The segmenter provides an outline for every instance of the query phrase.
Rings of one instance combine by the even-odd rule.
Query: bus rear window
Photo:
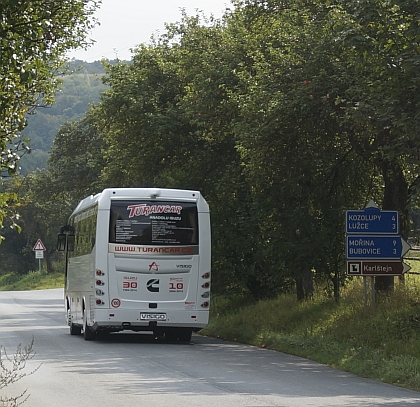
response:
[[[137,245],[168,245],[172,246],[177,245],[198,245],[198,220],[196,203],[190,202],[180,202],[148,200],[112,200],[111,207],[109,242],[111,243]]]

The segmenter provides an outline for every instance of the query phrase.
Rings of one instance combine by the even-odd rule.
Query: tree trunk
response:
[[[45,253],[46,269],[47,274],[53,273],[54,271],[52,264],[51,258],[51,254],[53,254],[55,250],[50,252],[46,250],[44,253]]]
[[[314,292],[314,288],[312,276],[312,270],[300,270],[295,274],[296,290],[297,298],[299,301],[306,300],[312,298]]]
[[[340,277],[339,266],[337,263],[335,270],[333,281],[334,289],[334,298],[336,302],[339,302],[340,298]]]

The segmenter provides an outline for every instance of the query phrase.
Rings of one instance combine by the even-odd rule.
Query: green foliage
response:
[[[31,141],[31,148],[48,151],[58,130],[65,122],[82,119],[90,105],[99,102],[100,97],[100,93],[106,89],[98,76],[94,74],[88,74],[73,73],[62,78],[61,90],[57,95],[53,106],[43,109],[39,109],[36,114],[28,117],[28,126],[25,130],[25,134]]]
[[[92,107],[86,114],[85,118],[77,122],[69,122],[62,126],[56,136],[51,150],[51,154],[48,162],[49,168],[46,174],[51,192],[55,198],[62,196],[68,197],[74,204],[86,196],[91,194],[99,182],[99,178],[105,163],[102,155],[105,145],[102,132],[98,128],[96,120],[97,111]]]
[[[38,169],[47,167],[48,153],[59,130],[65,123],[83,119],[89,106],[99,102],[101,94],[106,88],[101,79],[104,73],[104,69],[102,65],[99,61],[91,63],[82,63],[82,61],[73,61],[67,65],[67,71],[65,75],[60,78],[61,80],[60,90],[55,97],[55,102],[52,106],[38,109],[36,113],[27,116],[28,125],[25,129],[24,134],[30,141],[31,150],[29,154],[25,154],[20,161],[20,173],[25,175]]]
[[[26,126],[26,114],[33,111],[40,105],[50,105],[58,85],[57,71],[63,65],[66,52],[72,48],[88,45],[85,39],[87,33],[92,26],[91,17],[99,2],[86,0],[56,1],[14,1],[0,0],[1,17],[0,24],[0,176],[13,174],[17,171],[20,155],[28,150],[28,140],[21,136],[21,132]],[[0,201],[0,226],[3,219],[8,197],[4,196]]]
[[[0,258],[2,262],[2,268],[0,274],[16,271],[22,274],[26,273],[37,268],[32,248],[37,240],[41,239],[47,249],[44,253],[47,271],[52,274],[54,267],[53,263],[59,256],[55,249],[56,245],[57,234],[61,226],[67,222],[68,214],[78,201],[68,196],[68,191],[57,191],[55,181],[50,172],[44,170],[24,177],[15,179],[16,183],[9,185],[10,190],[20,195],[19,217],[19,224],[24,232],[20,235],[12,231],[7,232],[5,244],[0,246]]]
[[[24,220],[19,220],[20,226],[24,228],[24,232],[18,233],[15,229],[5,228],[3,232],[4,240],[0,247],[0,256],[1,268],[0,275],[8,272],[13,271],[18,275],[22,275],[26,274],[31,270],[36,269],[37,265],[33,251],[31,250],[35,242],[30,241],[28,235],[30,235],[30,231],[26,229],[26,225]]]
[[[20,228],[16,222],[19,216],[16,212],[17,203],[18,195],[12,192],[2,192],[0,195],[0,228],[1,226],[7,218],[10,227],[16,229],[20,232]],[[2,239],[0,235],[0,243]]]
[[[417,204],[419,158],[416,152],[420,144],[419,134],[418,107],[420,102],[418,87],[420,83],[418,45],[420,40],[418,16],[420,4],[414,1],[403,1],[385,2],[381,1],[343,2],[339,1],[331,7],[331,17],[326,24],[334,40],[332,50],[338,56],[336,64],[347,71],[346,87],[334,96],[337,114],[354,151],[360,156],[373,162],[380,171],[384,181],[382,205],[384,209],[398,209],[401,214],[401,234],[407,237],[409,232],[408,209]]]
[[[14,2],[2,0],[0,4],[2,11],[2,18],[0,26],[0,104],[0,127],[1,167],[15,170],[16,162],[19,158],[14,154],[7,153],[7,144],[20,136],[19,132],[25,128],[26,122],[25,113],[35,108],[40,104],[51,104],[53,95],[57,87],[58,79],[54,72],[63,64],[63,58],[69,49],[86,44],[85,39],[86,31],[92,27],[89,19],[96,7],[97,2],[77,1],[62,2],[58,1],[36,1]]]

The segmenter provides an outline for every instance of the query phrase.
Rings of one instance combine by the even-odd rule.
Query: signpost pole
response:
[[[364,290],[363,294],[364,298],[364,309],[366,313],[367,307],[367,277],[365,276],[363,276],[363,282]]]
[[[375,293],[375,277],[373,276],[371,276],[371,295],[372,305],[371,305],[373,313],[375,313],[376,300]]]
[[[39,260],[39,272],[41,275],[42,271],[41,264],[41,260],[44,256],[44,252],[46,249],[44,245],[40,239],[38,239],[34,247],[33,246],[33,250],[35,253],[35,258]]]

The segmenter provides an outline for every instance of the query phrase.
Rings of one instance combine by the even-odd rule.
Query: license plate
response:
[[[162,313],[141,313],[140,318],[141,320],[152,321],[166,321],[166,314]]]

